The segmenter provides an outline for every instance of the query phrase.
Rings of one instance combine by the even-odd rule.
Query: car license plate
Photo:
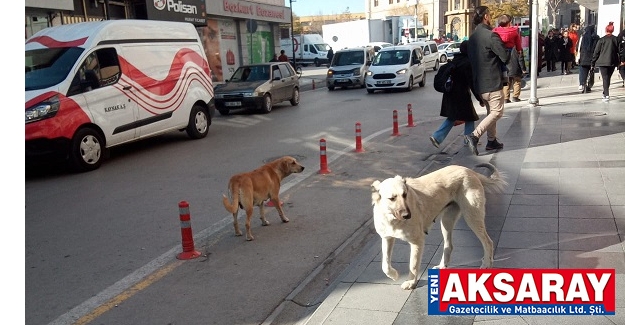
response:
[[[336,82],[339,83],[344,83],[348,82],[348,79],[336,79]]]
[[[376,84],[391,84],[391,80],[383,80],[381,81],[377,81]]]
[[[241,102],[237,101],[238,102],[225,102],[225,106],[232,107],[241,106]]]

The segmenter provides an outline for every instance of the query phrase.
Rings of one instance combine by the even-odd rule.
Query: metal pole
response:
[[[537,97],[537,80],[538,66],[537,68],[538,60],[538,14],[538,4],[537,0],[532,0],[531,30],[530,34],[531,36],[531,58],[530,62],[531,66],[530,79],[531,77],[530,91],[530,95],[529,104],[532,106],[536,106],[540,103]]]
[[[289,0],[291,12],[291,18],[290,16],[291,22],[291,34],[292,52],[293,68],[296,68],[295,53],[294,40],[293,21],[293,17],[292,4],[293,0]]]

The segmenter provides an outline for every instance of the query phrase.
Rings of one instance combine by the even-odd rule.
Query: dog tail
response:
[[[490,176],[486,176],[482,174],[478,173],[478,176],[486,192],[493,193],[501,193],[505,188],[508,184],[506,180],[506,175],[498,170],[495,166],[489,163],[484,163],[474,166],[477,168],[482,167],[487,169],[491,172]]]
[[[222,201],[224,206],[227,211],[231,213],[235,213],[238,211],[239,201],[239,187],[237,183],[235,183],[230,186],[229,185],[230,195],[231,193],[233,200],[231,204],[230,201],[226,195],[222,194]]]

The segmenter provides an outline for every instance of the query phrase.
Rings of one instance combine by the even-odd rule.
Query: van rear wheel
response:
[[[103,156],[104,143],[102,135],[94,128],[90,127],[86,127],[77,131],[72,140],[70,151],[70,160],[73,168],[77,171],[82,172],[91,171],[99,168],[102,162]]]
[[[187,126],[186,131],[189,136],[194,139],[200,139],[205,137],[208,133],[210,122],[210,118],[208,114],[206,109],[202,106],[198,105],[194,105],[190,113],[189,122]]]

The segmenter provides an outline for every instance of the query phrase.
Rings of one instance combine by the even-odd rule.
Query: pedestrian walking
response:
[[[543,58],[544,58],[545,37],[543,33],[539,31],[537,40],[538,46],[538,56],[537,61],[538,59],[537,68],[537,76],[539,76],[542,71],[542,67],[544,62]]]
[[[513,101],[517,102],[521,101],[520,97],[521,89],[521,81],[526,69],[522,49],[520,35],[517,27],[511,26],[511,15],[504,14],[499,17],[498,22],[499,26],[493,29],[493,32],[498,34],[501,38],[504,46],[510,54],[510,59],[508,63],[504,65],[507,72],[507,77],[504,78],[503,87],[504,98],[506,103],[511,103],[510,96],[510,84],[513,88]]]
[[[486,107],[487,115],[471,134],[465,136],[472,153],[478,155],[477,145],[481,136],[486,132],[487,138],[486,150],[502,149],[504,145],[497,140],[496,122],[502,117],[504,109],[503,84],[501,76],[501,63],[507,63],[510,57],[499,36],[492,32],[490,10],[485,6],[476,7],[473,23],[477,26],[469,38],[468,49],[468,57],[472,68],[473,86],[482,99]]]
[[[623,29],[619,34],[617,37],[620,64],[619,65],[619,71],[622,81],[622,87],[625,87],[625,29]]]
[[[590,92],[592,87],[594,84],[594,68],[591,72],[592,59],[597,42],[600,39],[595,30],[595,25],[590,25],[585,28],[580,40],[580,44],[578,52],[580,57],[579,60],[579,85],[578,90],[585,92]]]
[[[334,55],[334,52],[332,47],[330,47],[327,53],[327,55],[328,63],[331,64],[332,59]]]
[[[481,106],[485,106],[483,100],[473,86],[473,81],[471,65],[467,53],[468,41],[463,41],[460,45],[460,52],[455,54],[451,62],[446,64],[453,64],[453,70],[451,74],[453,85],[450,92],[443,93],[441,105],[440,116],[447,117],[437,130],[430,136],[430,140],[435,147],[439,147],[453,127],[461,122],[464,122],[464,134],[469,136],[474,130],[474,122],[480,119],[476,112],[471,97],[471,93],[477,99]]]
[[[579,38],[578,32],[578,28],[579,28],[577,24],[571,24],[568,31],[569,37],[572,43],[572,46],[570,50],[571,52],[572,58],[571,63],[571,67],[575,67],[576,64],[575,64],[577,56],[577,49]]]
[[[559,48],[561,67],[561,74],[567,75],[570,74],[571,64],[573,59],[573,55],[571,51],[573,44],[572,40],[569,37],[568,31],[564,30],[562,33],[562,37],[559,44]]]
[[[618,54],[618,48],[617,37],[612,34],[614,30],[614,23],[610,22],[605,29],[605,35],[598,40],[591,63],[592,67],[598,67],[600,72],[603,83],[603,101],[608,102],[610,98],[609,95],[609,88],[612,75],[616,67],[620,64]]]
[[[268,62],[277,62],[279,61],[278,58],[277,54],[275,53],[274,52],[272,59]]]
[[[553,30],[550,30],[544,42],[545,59],[547,64],[547,72],[556,71],[556,63],[558,60],[558,40],[555,36]]]

